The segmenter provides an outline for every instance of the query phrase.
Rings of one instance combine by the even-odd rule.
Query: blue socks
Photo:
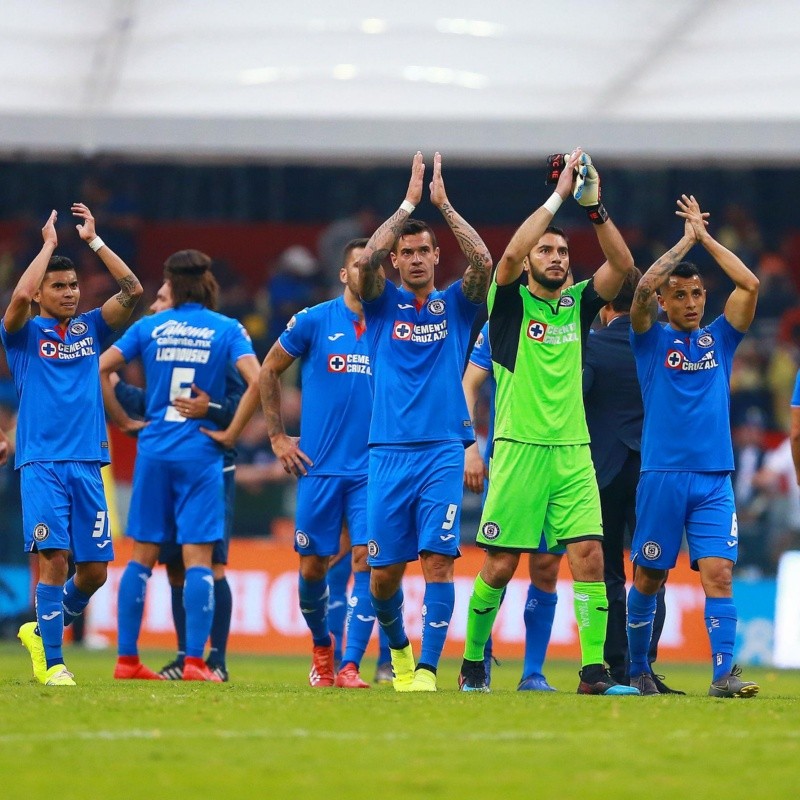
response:
[[[454,609],[455,595],[454,583],[427,583],[425,591],[422,609],[422,643],[419,661],[419,666],[429,667],[436,670],[444,646],[445,640]]]
[[[525,651],[523,669],[523,678],[533,675],[543,675],[543,665],[550,639],[558,597],[556,593],[545,592],[530,583],[528,590],[526,604],[523,616],[525,625]]]
[[[186,570],[183,598],[186,620],[186,657],[202,658],[206,642],[209,638],[214,612],[214,582],[213,573],[210,568],[202,566],[194,566]]]
[[[737,623],[737,613],[732,598],[706,598],[704,615],[711,645],[714,681],[728,674],[731,670]]]
[[[63,655],[62,646],[63,642],[64,622],[62,603],[63,587],[37,583],[35,593],[38,628],[43,642],[48,669],[55,665],[63,663]]]
[[[124,571],[119,585],[117,605],[118,629],[118,655],[123,656],[138,656],[138,638],[140,631],[144,607],[147,580],[151,577],[151,570],[135,561],[130,561]]]
[[[370,593],[370,595],[377,619],[388,640],[389,647],[398,650],[407,646],[409,642],[404,629],[403,618],[403,591],[401,587],[389,598],[382,601]]]
[[[210,635],[210,647],[208,663],[217,666],[225,667],[226,652],[232,613],[232,593],[227,578],[223,578],[214,581],[214,611]]]
[[[344,640],[345,626],[345,621],[349,614],[347,592],[347,586],[351,571],[351,556],[347,555],[334,565],[327,573],[327,581],[329,589],[328,612],[328,628],[334,639],[334,655],[336,663],[343,663],[342,656],[342,645]]]
[[[62,607],[64,615],[64,627],[68,626],[73,622],[75,618],[81,615],[87,606],[91,597],[76,587],[73,577],[68,580],[63,589],[62,603]]]
[[[182,584],[181,586],[171,586],[171,605],[173,621],[176,633],[177,641],[177,659],[182,662],[185,656],[186,642],[186,617],[183,602],[183,596],[184,588]]]
[[[627,606],[627,629],[630,659],[630,676],[634,678],[641,674],[651,672],[648,656],[652,634],[656,609],[657,595],[644,595],[632,586],[628,593]]]
[[[342,663],[352,662],[358,667],[362,659],[372,633],[376,616],[369,590],[370,580],[370,572],[355,572],[354,577],[354,583],[347,611],[347,636],[346,647],[342,659]]]
[[[304,580],[303,575],[299,575],[298,586],[300,609],[312,636],[314,646],[330,646],[331,640],[327,618],[329,591],[326,579],[312,582]]]
[[[379,653],[377,663],[379,665],[385,664],[390,662],[391,656],[389,648],[388,638],[385,633],[382,627],[379,624],[378,629]]]

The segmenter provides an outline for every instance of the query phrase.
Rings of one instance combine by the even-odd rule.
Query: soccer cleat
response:
[[[164,680],[162,675],[155,672],[139,661],[138,657],[119,656],[113,674],[114,679],[125,680]]]
[[[45,683],[45,676],[47,672],[46,659],[43,642],[41,636],[36,632],[37,624],[35,621],[23,624],[18,631],[17,637],[21,643],[27,650],[30,656],[32,664],[33,676],[41,683]]]
[[[600,665],[589,665],[582,668],[579,673],[580,681],[577,691],[578,694],[591,695],[640,695],[639,690],[635,687],[618,684],[611,676],[607,669]]]
[[[484,659],[483,661],[484,665],[486,686],[490,688],[491,684],[492,669],[493,665],[499,666],[500,664],[499,660],[490,653],[484,655]]]
[[[335,686],[342,688],[370,688],[370,684],[361,679],[358,668],[353,662],[346,662],[342,667],[336,676],[335,681]]]
[[[661,694],[655,682],[653,674],[648,672],[644,672],[637,676],[631,676],[630,685],[636,688],[642,696],[652,696]]]
[[[331,687],[335,685],[335,671],[334,664],[335,660],[334,647],[334,636],[330,635],[331,643],[327,646],[313,646],[312,665],[309,675],[309,684],[313,687]]]
[[[377,665],[373,682],[377,684],[391,684],[393,680],[393,674],[391,662],[385,662]]]
[[[534,673],[523,678],[517,687],[517,691],[528,691],[551,692],[555,692],[556,689],[549,685],[545,677],[539,673]]]
[[[679,690],[675,690],[667,686],[663,681],[664,677],[663,675],[653,674],[652,677],[655,684],[660,694],[666,694],[685,695],[685,692]]]
[[[206,664],[211,671],[223,682],[229,682],[229,674],[225,665],[206,660]]]
[[[436,674],[429,670],[424,668],[419,668],[415,670],[413,679],[410,686],[407,691],[412,692],[437,692]]]
[[[199,681],[219,683],[223,682],[221,678],[211,670],[205,662],[200,658],[195,658],[186,656],[184,662],[182,681]]]
[[[46,670],[44,678],[41,682],[46,686],[75,686],[74,675],[68,670],[64,664],[58,664]]]
[[[737,665],[733,665],[730,673],[712,682],[707,695],[714,697],[725,698],[741,697],[744,698],[754,697],[758,692],[760,687],[755,682],[742,681],[740,677],[742,671]]]
[[[485,693],[491,691],[486,681],[486,675],[483,661],[471,661],[463,659],[461,668],[458,680],[459,690],[466,692],[478,692]]]
[[[183,674],[184,662],[182,658],[176,658],[175,660],[169,663],[162,668],[159,673],[164,680],[182,680]]]
[[[414,680],[415,674],[415,661],[411,644],[409,643],[405,648],[399,649],[390,648],[393,677],[392,681],[395,691],[400,692],[406,692],[411,691],[411,686]]]

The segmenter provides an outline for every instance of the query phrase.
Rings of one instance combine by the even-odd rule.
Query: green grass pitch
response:
[[[233,655],[229,662],[233,680],[226,685],[112,681],[113,654],[70,649],[66,658],[79,683],[77,688],[45,688],[32,681],[27,653],[15,644],[1,643],[0,654],[0,796],[6,800],[117,798],[121,800],[279,798],[294,800],[387,800],[401,798],[610,800],[794,798],[800,791],[800,673],[748,668],[744,675],[761,683],[761,694],[751,700],[718,700],[705,696],[710,678],[706,666],[666,666],[668,684],[687,690],[687,697],[620,698],[576,696],[577,665],[563,662],[548,663],[547,676],[561,691],[549,695],[514,692],[521,664],[507,661],[493,671],[493,691],[486,696],[455,692],[458,663],[442,663],[437,695],[396,695],[389,686],[365,690],[311,689],[305,682],[308,666],[306,659]],[[166,653],[146,652],[143,659],[156,669],[170,659]],[[371,679],[374,660],[365,662],[364,676]]]

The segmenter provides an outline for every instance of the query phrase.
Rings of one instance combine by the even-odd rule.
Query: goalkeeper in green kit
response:
[[[497,383],[494,442],[488,493],[476,542],[487,551],[484,564],[475,582],[469,605],[465,653],[458,684],[463,691],[488,691],[483,660],[484,647],[498,610],[503,590],[516,570],[521,554],[535,550],[543,530],[549,548],[564,545],[574,581],[574,604],[582,655],[578,693],[608,695],[639,694],[637,689],[616,684],[602,662],[608,612],[603,569],[601,510],[583,405],[582,386],[582,350],[592,322],[600,308],[615,297],[634,262],[629,249],[601,203],[599,176],[588,155],[577,148],[570,156],[550,156],[548,181],[556,183],[555,192],[516,231],[497,267],[487,298],[493,371]],[[606,260],[590,279],[564,289],[570,265],[568,243],[563,231],[551,225],[553,216],[570,193],[586,208]],[[524,267],[528,270],[528,285],[518,283]]]

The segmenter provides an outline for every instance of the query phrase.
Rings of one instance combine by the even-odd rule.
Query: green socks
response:
[[[608,613],[608,605],[605,582],[581,582],[575,581],[573,585],[574,595],[574,606],[582,657],[582,666],[603,663]]]
[[[475,580],[469,603],[464,658],[470,661],[483,661],[485,645],[491,633],[492,627],[497,615],[504,589],[495,589],[488,585],[479,574]],[[592,586],[595,584],[586,584]]]

